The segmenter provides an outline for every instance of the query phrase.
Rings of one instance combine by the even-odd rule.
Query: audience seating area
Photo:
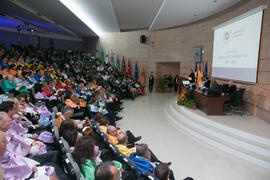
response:
[[[113,65],[108,64],[89,54],[79,51],[48,49],[40,49],[31,47],[15,46],[8,50],[3,43],[0,47],[0,62],[1,67],[0,76],[0,132],[1,149],[0,160],[0,168],[6,170],[3,175],[7,179],[14,177],[20,179],[66,179],[79,180],[104,179],[112,175],[111,179],[159,179],[174,179],[173,173],[169,168],[170,163],[162,163],[158,160],[152,161],[156,158],[146,144],[136,144],[141,137],[136,137],[130,132],[125,132],[118,127],[116,122],[120,120],[125,121],[117,114],[123,109],[121,100],[126,99],[134,100],[138,96],[142,95],[141,84],[132,77],[128,76],[126,72],[120,72]],[[130,153],[130,157],[123,155],[123,150],[117,148],[118,144]],[[157,168],[160,164],[166,168]],[[116,166],[118,171],[113,170]],[[159,178],[154,175],[159,175]]]

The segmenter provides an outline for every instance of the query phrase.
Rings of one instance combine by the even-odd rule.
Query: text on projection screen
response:
[[[260,11],[239,21],[233,23],[225,26],[214,31],[214,44],[213,55],[212,72],[212,76],[217,78],[228,79],[247,82],[256,83],[257,69],[259,50],[261,28],[262,16],[262,11]]]

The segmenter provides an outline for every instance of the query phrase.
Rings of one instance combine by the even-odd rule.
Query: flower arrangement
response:
[[[186,90],[183,90],[179,96],[178,97],[177,104],[180,105],[184,105],[186,101],[187,97],[186,96]]]
[[[178,95],[177,104],[179,105],[183,105],[190,108],[196,109],[196,104],[194,100],[191,95],[191,92],[187,92],[186,89],[183,89],[179,96]]]

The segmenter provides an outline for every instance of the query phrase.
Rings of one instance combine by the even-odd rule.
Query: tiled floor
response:
[[[125,109],[119,114],[124,118],[116,124],[124,130],[130,129],[136,136],[140,135],[144,138],[140,141],[148,144],[152,150],[159,158],[161,160],[166,162],[171,161],[175,176],[177,180],[180,180],[188,176],[192,177],[196,180],[270,180],[270,171],[266,169],[258,167],[253,164],[240,159],[224,152],[222,152],[184,133],[169,123],[169,118],[165,115],[163,107],[167,103],[169,103],[170,99],[176,94],[160,94],[155,93],[145,96],[136,98],[135,101],[128,100],[124,101],[124,105]],[[250,130],[249,127],[255,126],[250,132],[261,133],[256,135],[263,135],[262,131],[266,131],[265,137],[269,137],[270,129],[266,128],[268,124],[257,124],[253,117],[248,118],[245,129]],[[219,117],[216,119],[227,125],[234,126],[235,121],[231,121],[232,125],[225,119],[228,117]],[[243,124],[241,118],[235,117],[231,117],[236,119],[237,124]],[[257,127],[262,127],[261,131],[256,131]]]

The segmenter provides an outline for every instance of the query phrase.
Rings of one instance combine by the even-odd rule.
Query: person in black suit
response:
[[[190,75],[188,77],[188,81],[189,79],[190,83],[194,83],[195,81],[195,75],[192,68],[191,70],[190,68]]]
[[[151,93],[153,89],[154,81],[154,77],[152,73],[149,78],[149,92]]]
[[[177,92],[180,78],[178,77],[180,76],[176,75],[173,81],[174,85],[175,92]]]

